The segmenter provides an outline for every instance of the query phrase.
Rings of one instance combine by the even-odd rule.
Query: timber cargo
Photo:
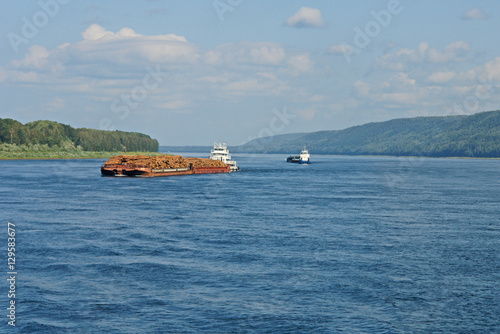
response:
[[[118,176],[141,177],[173,176],[178,175],[204,174],[227,173],[231,171],[230,166],[221,161],[208,159],[196,158],[184,158],[181,156],[153,156],[137,155],[133,156],[129,155],[121,155],[112,157],[101,166],[101,174],[104,176]]]

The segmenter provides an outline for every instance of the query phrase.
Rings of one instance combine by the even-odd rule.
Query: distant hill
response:
[[[48,147],[80,147],[85,151],[138,151],[157,152],[159,145],[157,139],[151,139],[150,136],[141,133],[131,132],[98,130],[85,128],[74,128],[68,125],[46,120],[42,120],[24,124],[11,119],[0,119],[0,143],[31,146],[36,145],[48,145]]]
[[[341,131],[323,131],[308,133],[279,135],[271,137],[256,139],[238,147],[232,147],[230,152],[297,154],[305,145],[312,154],[366,155],[417,156],[442,157],[500,157],[500,110],[464,116],[423,117],[400,119],[351,127]]]

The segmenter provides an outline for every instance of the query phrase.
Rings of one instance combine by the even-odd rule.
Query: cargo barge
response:
[[[167,176],[202,174],[229,173],[231,170],[230,166],[221,161],[216,161],[208,159],[190,158],[184,158],[181,156],[159,156],[155,157],[149,156],[117,156],[111,158],[101,166],[101,172],[102,176],[154,177]]]

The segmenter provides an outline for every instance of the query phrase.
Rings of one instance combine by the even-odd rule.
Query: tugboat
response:
[[[239,168],[234,160],[231,160],[231,156],[227,147],[226,143],[214,143],[214,147],[211,151],[211,153],[209,157],[209,159],[222,161],[227,164],[230,168],[231,173],[239,170]]]
[[[307,149],[305,147],[301,152],[299,156],[289,156],[286,161],[288,162],[304,164],[309,164],[310,162],[310,156]]]

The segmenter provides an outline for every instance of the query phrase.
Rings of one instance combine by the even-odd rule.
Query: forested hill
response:
[[[151,139],[150,136],[140,133],[116,131],[108,131],[83,128],[74,128],[68,125],[46,120],[37,121],[25,124],[19,122],[11,119],[0,119],[0,143],[31,146],[36,145],[48,145],[48,147],[59,147],[63,148],[80,146],[83,151],[134,151],[157,152],[159,145],[157,139]]]
[[[276,153],[298,154],[305,145],[311,154],[368,155],[417,156],[442,157],[500,157],[500,111],[489,111],[466,116],[424,117],[400,119],[377,123],[371,123],[338,131],[324,131],[309,133],[281,135],[267,138],[256,139],[232,150],[234,152]]]

